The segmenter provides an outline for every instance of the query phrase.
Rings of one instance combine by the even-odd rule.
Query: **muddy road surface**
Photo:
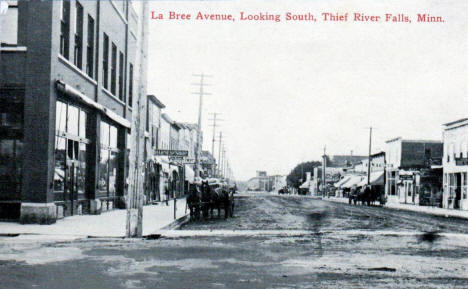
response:
[[[264,194],[243,194],[236,197],[236,210],[233,218],[196,221],[188,223],[178,230],[167,232],[157,240],[141,240],[99,239],[48,241],[32,241],[27,239],[2,238],[0,245],[0,288],[256,288],[468,288],[468,222],[464,220],[443,218],[376,207],[354,206],[295,196],[276,196]]]

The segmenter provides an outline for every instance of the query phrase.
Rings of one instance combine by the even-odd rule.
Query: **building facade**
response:
[[[444,125],[443,130],[444,149],[443,162],[443,207],[446,208],[468,210],[468,174],[468,119],[461,119]]]
[[[209,151],[202,151],[200,162],[202,169],[201,177],[204,178],[210,178],[215,177],[215,171],[216,161],[215,159]]]
[[[407,140],[400,137],[386,142],[386,181],[385,192],[389,201],[413,204],[420,204],[420,193],[421,189],[428,190],[435,194],[441,184],[438,184],[438,165],[440,168],[443,151],[443,145],[442,141],[432,140]],[[437,196],[431,196],[432,199]],[[424,176],[423,180],[420,176]]]
[[[145,180],[144,185],[145,199],[144,203],[147,204],[160,201],[162,200],[163,188],[162,184],[164,184],[164,173],[162,163],[157,161],[155,154],[155,150],[160,149],[161,127],[161,120],[162,110],[166,107],[155,95],[148,95],[146,111],[147,115],[146,119],[145,144],[145,150],[144,154],[145,164]]]
[[[51,223],[64,216],[87,213],[92,214],[124,206],[125,182],[128,166],[128,139],[136,95],[146,95],[145,71],[140,65],[146,62],[146,54],[144,26],[147,6],[126,1],[65,1],[12,1],[8,25],[11,29],[7,39],[1,39],[0,62],[0,97],[3,104],[1,108],[0,139],[0,200],[1,212],[6,212],[1,218],[19,219],[24,223]]]

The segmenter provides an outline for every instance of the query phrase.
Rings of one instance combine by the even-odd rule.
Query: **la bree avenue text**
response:
[[[282,14],[278,14],[267,12],[248,13],[242,11],[236,18],[233,14],[213,13],[203,12],[199,11],[195,13],[176,12],[172,11],[162,13],[155,11],[151,11],[150,20],[165,20],[188,21],[192,20],[203,21],[268,21],[279,22],[283,21],[332,22],[370,22],[411,23],[413,18],[418,22],[441,23],[446,22],[442,16],[438,16],[425,13],[419,13],[413,16],[402,13],[386,13],[379,15],[368,14],[360,12],[340,13],[332,12],[310,13],[311,12],[299,13],[287,12]]]

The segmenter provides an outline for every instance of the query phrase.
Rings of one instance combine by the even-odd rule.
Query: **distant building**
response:
[[[266,171],[257,171],[257,176],[250,179],[247,183],[248,190],[255,191],[265,191],[269,192],[274,190],[278,190],[285,186],[286,186],[286,176],[276,175],[268,176]]]
[[[262,177],[267,176],[267,172],[265,171],[258,171],[256,172],[257,176],[258,177]]]
[[[358,163],[363,160],[367,159],[369,157],[368,156],[348,155],[333,155],[327,164],[327,167],[336,167],[345,168],[350,167]]]
[[[161,122],[162,110],[166,107],[155,95],[149,95],[148,96],[145,138],[145,181],[144,185],[145,199],[145,203],[151,203],[157,201],[161,201],[164,194],[164,173],[169,171],[167,169],[163,169],[162,161],[156,156],[154,154],[155,150],[160,149],[161,129]]]

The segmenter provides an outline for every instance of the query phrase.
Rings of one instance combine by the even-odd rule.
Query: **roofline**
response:
[[[398,140],[402,140],[402,137],[398,137],[385,141],[385,143],[388,143],[393,142]]]
[[[334,157],[355,157],[359,158],[362,157],[366,157],[368,156],[360,155],[331,155],[332,159]]]
[[[468,123],[468,118],[463,118],[455,121],[453,121],[442,125],[446,127],[446,129],[447,129],[452,126],[456,124],[460,124],[460,126],[467,125]]]
[[[174,121],[170,124],[179,129],[180,129],[184,128],[183,127],[175,121]]]
[[[171,124],[174,122],[170,117],[168,114],[164,113],[162,114],[162,118]]]
[[[155,95],[149,94],[147,97],[155,103],[158,107],[162,109],[166,107]]]
[[[377,157],[382,155],[385,156],[385,152],[384,151],[380,151],[382,152],[375,153],[370,156],[372,158],[373,157]]]
[[[390,143],[399,140],[402,142],[411,143],[443,143],[443,141],[441,140],[437,140],[419,139],[403,139],[402,137],[399,137],[385,141],[385,143]]]

